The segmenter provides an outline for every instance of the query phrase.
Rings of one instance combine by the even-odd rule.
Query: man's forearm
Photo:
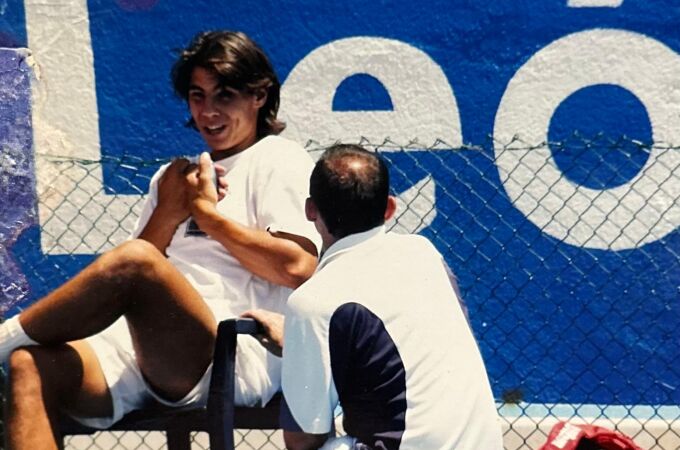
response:
[[[170,243],[176,231],[178,224],[163,217],[162,217],[154,212],[138,237],[154,245],[161,253],[166,254],[166,250]]]
[[[317,261],[316,254],[316,249],[312,242],[303,237],[292,235],[288,239],[285,233],[276,236],[267,231],[250,228],[222,216],[214,209],[207,208],[202,211],[194,211],[194,217],[201,229],[223,245],[245,268],[256,275],[273,283],[293,288],[297,287],[309,278],[315,270]]]

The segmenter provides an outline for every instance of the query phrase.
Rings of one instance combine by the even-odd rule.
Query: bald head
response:
[[[342,144],[333,146],[327,149],[316,164],[310,179],[310,197],[315,204],[329,232],[337,239],[352,234],[362,232],[383,224],[389,195],[389,177],[387,168],[384,162],[377,154],[369,152],[357,145],[348,145]]]

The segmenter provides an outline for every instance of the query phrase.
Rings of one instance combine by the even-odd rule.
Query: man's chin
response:
[[[203,135],[204,140],[207,145],[212,151],[217,152],[224,151],[228,151],[233,148],[234,144],[227,139],[213,136],[207,136]]]

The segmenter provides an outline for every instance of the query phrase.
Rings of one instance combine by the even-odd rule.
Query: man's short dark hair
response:
[[[277,119],[280,97],[280,84],[271,64],[263,50],[244,33],[228,31],[207,31],[196,35],[190,43],[180,54],[171,71],[171,77],[175,93],[187,102],[191,78],[194,69],[198,67],[204,68],[217,76],[220,86],[231,88],[241,92],[252,94],[261,89],[267,91],[267,100],[259,111],[257,127],[257,136],[262,137],[273,134],[278,134],[285,128],[285,124]],[[192,118],[188,125],[194,125]]]
[[[389,173],[385,162],[375,153],[370,152],[357,145],[339,144],[328,148],[317,162],[310,178],[310,196],[317,208],[330,234],[337,238],[365,231],[383,224],[389,193]]]

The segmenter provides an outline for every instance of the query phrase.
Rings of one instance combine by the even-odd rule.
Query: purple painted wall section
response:
[[[30,77],[32,72],[27,62],[25,49],[0,49],[0,269],[0,313],[5,312],[28,296],[29,286],[21,271],[12,259],[8,251],[22,231],[37,222],[34,191],[35,181],[32,150],[32,139],[30,109]]]

